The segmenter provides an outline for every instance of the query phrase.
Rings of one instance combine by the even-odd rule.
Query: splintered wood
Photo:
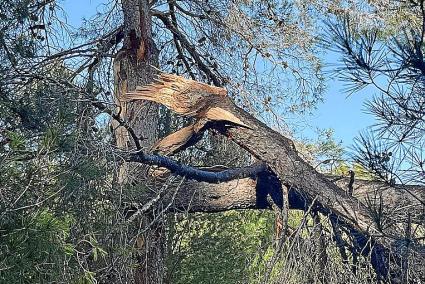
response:
[[[201,83],[178,76],[174,75],[161,73],[154,83],[141,87],[137,87],[135,91],[127,93],[126,100],[147,100],[156,102],[163,105],[179,114],[189,116],[199,116],[200,111],[206,108],[211,101],[215,100],[217,96],[222,97],[226,97],[227,91],[223,88],[216,87]]]
[[[241,126],[248,128],[251,128],[245,124],[238,118],[235,115],[228,111],[222,108],[218,107],[212,107],[207,110],[207,111],[205,115],[206,118],[212,121],[228,121]]]
[[[226,89],[205,84],[181,77],[176,75],[161,73],[154,83],[141,87],[137,87],[135,91],[127,93],[126,100],[146,100],[155,102],[163,105],[177,113],[186,116],[190,116],[200,118],[205,118],[211,121],[226,121],[240,126],[249,127],[225,108],[233,103],[228,99]]]

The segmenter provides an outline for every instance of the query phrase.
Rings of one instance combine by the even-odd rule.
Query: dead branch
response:
[[[350,232],[361,246],[371,248],[375,258],[371,260],[379,274],[387,276],[388,272],[387,262],[388,254],[394,239],[403,238],[403,233],[395,223],[384,227],[378,222],[375,214],[365,204],[330,181],[301,158],[296,151],[293,141],[273,130],[234,104],[227,96],[217,95],[226,92],[225,89],[219,90],[215,87],[200,87],[200,83],[172,75],[161,75],[162,80],[158,83],[142,88],[131,94],[133,99],[146,99],[160,103],[181,114],[208,119],[208,112],[213,109],[220,109],[213,122],[208,125],[209,128],[230,138],[260,161],[266,164],[277,177],[278,182],[291,188],[295,188],[307,203],[316,200],[317,204],[314,209],[328,215],[335,215],[346,227],[350,228]],[[163,159],[163,157],[148,155],[139,152],[130,156],[132,161],[155,164],[169,168],[171,172],[201,181],[207,181],[210,177],[212,182],[217,182],[243,176],[239,170],[227,170],[223,176],[219,178],[215,175],[199,173],[192,168],[181,165],[171,160]],[[246,169],[245,173],[249,175],[258,175],[260,167],[263,171],[266,167],[262,164],[259,168],[254,166]],[[210,88],[214,88],[212,92]]]

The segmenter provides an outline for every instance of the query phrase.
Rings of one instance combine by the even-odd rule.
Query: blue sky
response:
[[[312,115],[304,117],[303,121],[297,124],[304,124],[298,137],[314,138],[316,128],[330,128],[334,129],[336,141],[341,141],[345,147],[351,147],[354,138],[358,135],[360,131],[365,129],[374,123],[373,117],[365,113],[365,108],[364,103],[370,95],[365,91],[348,96],[343,90],[345,85],[336,79],[328,79],[327,84],[327,89],[324,95],[324,102],[319,104],[316,111],[315,109]],[[63,0],[61,4],[68,16],[68,23],[75,27],[80,25],[82,18],[88,18],[94,15],[100,3],[104,3],[105,0]],[[329,66],[336,63],[335,52],[324,56],[324,63],[327,70],[331,70]]]
[[[337,141],[342,141],[344,146],[349,147],[352,143],[354,138],[363,130],[374,123],[374,119],[372,115],[368,114],[364,105],[368,98],[371,98],[373,93],[370,93],[370,90],[366,90],[350,95],[344,92],[345,83],[335,78],[327,79],[327,89],[324,95],[324,102],[319,104],[311,116],[306,117],[306,121],[310,126],[304,130],[307,137],[311,136],[315,127],[324,128],[332,128],[335,132],[335,137]],[[330,58],[327,56],[324,58],[325,64],[336,63],[335,58]]]

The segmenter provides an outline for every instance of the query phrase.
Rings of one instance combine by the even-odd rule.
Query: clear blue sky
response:
[[[366,98],[371,96],[365,92],[357,93],[348,97],[343,91],[344,86],[343,83],[335,79],[328,79],[327,83],[328,87],[324,97],[324,102],[318,105],[318,107],[311,116],[306,116],[303,120],[304,128],[303,126],[301,137],[314,138],[315,128],[331,128],[335,130],[335,138],[338,142],[342,141],[343,145],[347,147],[351,146],[354,138],[362,130],[374,123],[373,117],[365,113],[364,103]],[[62,6],[68,15],[68,23],[75,27],[80,25],[82,18],[88,18],[94,15],[100,4],[106,0],[62,0]],[[326,55],[323,59],[325,64],[335,64],[337,59],[334,53]]]
[[[324,102],[319,104],[311,116],[306,117],[306,122],[311,126],[303,131],[307,137],[310,137],[314,128],[332,128],[335,132],[335,137],[337,141],[342,141],[344,146],[351,146],[354,138],[363,130],[374,123],[374,119],[372,115],[366,113],[365,102],[372,97],[373,91],[369,90],[365,90],[348,96],[344,91],[345,83],[335,78],[327,79],[327,89],[324,95]],[[336,63],[336,58],[328,56],[324,57],[324,63]]]

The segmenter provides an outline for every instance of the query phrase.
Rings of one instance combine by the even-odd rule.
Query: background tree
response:
[[[423,155],[424,137],[424,91],[423,46],[425,20],[423,1],[412,1],[407,4],[401,3],[397,8],[403,12],[408,11],[410,21],[395,21],[396,26],[401,27],[401,32],[389,35],[380,29],[380,23],[371,24],[367,29],[356,23],[356,18],[350,17],[344,17],[329,25],[331,32],[329,43],[337,43],[332,47],[342,54],[341,67],[337,70],[337,74],[348,83],[348,90],[353,93],[365,88],[372,87],[378,92],[367,104],[368,111],[376,117],[377,123],[366,132],[361,134],[356,140],[354,160],[374,175],[375,179],[380,179],[391,185],[398,184],[424,184],[424,159]],[[406,282],[416,278],[415,274],[408,270],[408,266],[415,266],[418,260],[409,255],[408,247],[422,236],[417,230],[423,226],[423,218],[413,230],[410,223],[404,224],[406,232],[406,237],[398,243],[398,249],[404,248],[402,281]],[[408,194],[413,195],[424,206],[422,198],[407,190]],[[385,218],[378,213],[377,218]]]
[[[402,32],[390,37],[380,31],[378,27],[366,30],[354,23],[352,18],[344,18],[337,24],[330,25],[332,32],[332,40],[338,44],[334,47],[343,54],[342,61],[343,65],[338,69],[338,74],[349,83],[349,91],[354,92],[369,86],[374,87],[378,92],[368,104],[368,111],[377,117],[377,123],[370,133],[365,133],[358,138],[356,161],[387,182],[408,183],[422,184],[424,175],[423,165],[423,126],[424,116],[422,59],[423,41],[423,25],[416,22],[424,22],[422,2],[410,2],[409,10],[416,21],[405,24],[405,28]]]

